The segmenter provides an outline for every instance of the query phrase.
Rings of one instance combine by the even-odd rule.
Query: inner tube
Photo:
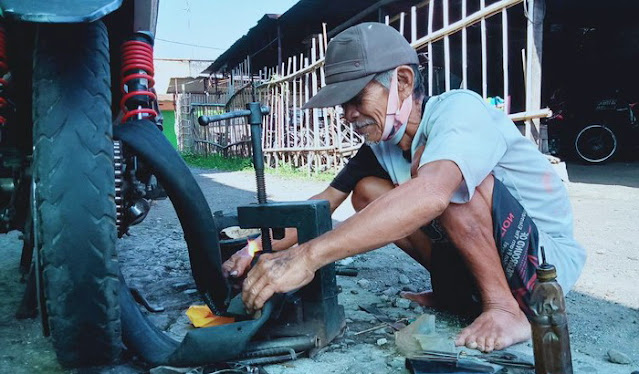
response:
[[[222,275],[220,249],[216,225],[208,204],[192,173],[179,155],[155,124],[147,120],[134,120],[120,125],[116,125],[113,132],[115,139],[121,141],[152,169],[153,173],[164,188],[175,209],[183,230],[188,249],[193,276],[198,290],[208,304],[215,309],[225,311],[230,301],[230,286],[226,278]],[[141,312],[129,291],[124,278],[120,276],[121,284],[119,297],[121,310],[123,340],[126,346],[146,361],[154,365],[191,366],[224,361],[238,356],[245,348],[249,341],[270,316],[273,307],[271,302],[267,302],[259,319],[242,321],[230,324],[199,329],[190,331],[182,342],[177,342],[166,335],[151,323]]]

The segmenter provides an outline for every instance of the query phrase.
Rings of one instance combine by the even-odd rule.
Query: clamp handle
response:
[[[252,115],[252,111],[247,109],[245,110],[241,110],[233,111],[221,114],[209,116],[200,116],[198,119],[198,123],[202,126],[206,126],[214,122],[230,119],[242,117],[247,117]],[[260,106],[260,114],[265,115],[269,113],[270,109],[265,106]]]

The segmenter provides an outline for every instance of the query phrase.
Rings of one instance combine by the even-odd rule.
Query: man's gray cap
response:
[[[335,106],[345,103],[357,95],[374,77],[378,73],[386,71],[405,64],[419,64],[417,53],[397,30],[384,24],[369,22],[350,27],[339,34],[329,42],[326,53],[325,62],[326,85],[303,106],[303,108],[318,108]]]

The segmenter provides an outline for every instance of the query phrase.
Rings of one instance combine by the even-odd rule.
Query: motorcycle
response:
[[[149,362],[156,364],[190,364],[193,345],[177,352],[181,346],[154,327],[139,310],[119,269],[115,243],[130,227],[143,221],[150,208],[149,200],[170,197],[183,227],[196,286],[201,296],[214,312],[228,307],[230,286],[221,274],[221,262],[216,224],[203,195],[188,168],[161,133],[162,121],[153,87],[153,42],[157,18],[158,0],[25,1],[17,0],[0,0],[0,118],[0,233],[16,230],[23,231],[24,242],[20,267],[27,280],[25,296],[17,314],[19,318],[34,317],[39,310],[45,335],[50,335],[59,361],[63,366],[72,367],[109,363],[119,359],[123,344]]]
[[[598,100],[591,106],[581,107],[577,110],[568,110],[567,101],[560,91],[556,91],[549,100],[549,106],[553,113],[552,117],[547,119],[549,139],[549,150],[551,154],[556,155],[573,156],[582,162],[590,164],[601,164],[614,159],[623,152],[639,146],[639,122],[637,118],[639,108],[638,103],[625,100],[619,92],[612,96]]]

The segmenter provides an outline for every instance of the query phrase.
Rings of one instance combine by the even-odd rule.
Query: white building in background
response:
[[[200,73],[214,61],[212,60],[188,59],[162,58],[154,58],[155,74],[155,88],[158,95],[158,99],[161,109],[173,110],[174,92],[181,92],[181,87],[172,87],[171,93],[168,93],[170,83],[178,80],[173,78],[181,78],[180,81],[186,84],[189,82],[201,82],[203,78],[208,76],[200,76]]]

